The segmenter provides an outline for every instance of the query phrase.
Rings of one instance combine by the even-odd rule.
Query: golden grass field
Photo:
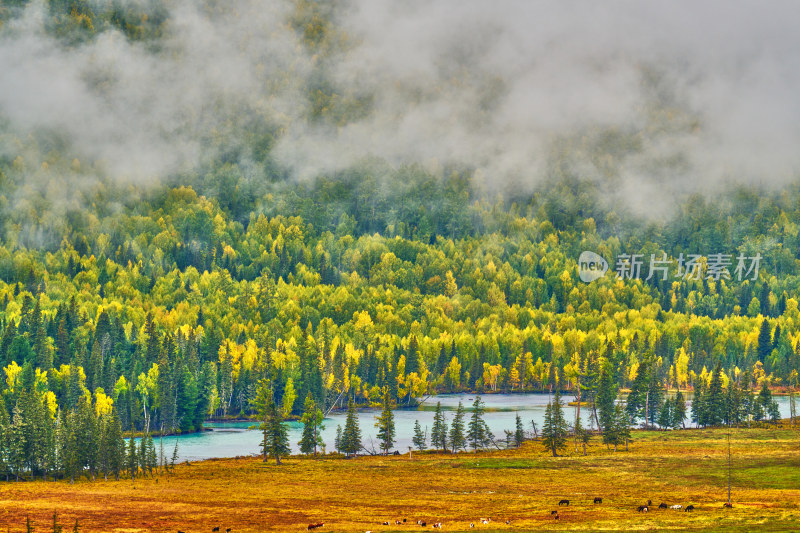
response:
[[[800,531],[800,431],[787,429],[732,430],[733,472],[733,509],[722,509],[727,497],[727,443],[725,430],[688,430],[673,432],[636,432],[629,452],[610,452],[597,441],[590,443],[587,457],[573,452],[554,459],[536,442],[527,443],[521,450],[456,454],[420,454],[384,457],[334,458],[287,458],[281,466],[251,458],[215,460],[177,466],[174,474],[152,479],[108,481],[0,483],[0,530],[24,531],[27,514],[38,531],[50,531],[54,509],[67,532],[78,517],[82,531],[160,531],[210,532],[212,527],[231,528],[233,533],[264,531],[303,531],[310,522],[325,522],[321,532],[382,532],[431,530],[431,524],[441,520],[444,531],[606,531],[610,530],[761,531]],[[658,503],[695,505],[694,513],[656,509]],[[636,512],[649,498],[654,503],[648,514]],[[570,506],[557,507],[560,499],[570,499]],[[394,520],[407,518],[407,525],[394,526]],[[418,518],[429,523],[425,529],[415,524]],[[560,520],[553,520],[550,511],[558,509]],[[603,504],[592,504],[595,496],[603,497]],[[491,518],[489,525],[480,524],[479,518]]]

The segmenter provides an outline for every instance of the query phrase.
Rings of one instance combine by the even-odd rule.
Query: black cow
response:
[[[596,504],[602,504],[602,498],[600,497],[595,497],[593,503]]]
[[[667,504],[662,502],[662,503],[659,504],[658,508],[661,509],[667,509],[668,507],[668,505]]]
[[[685,512],[693,511],[696,508],[691,504],[686,507]]]
[[[639,506],[637,510],[639,512],[649,512],[649,507],[645,505],[641,505],[643,506]]]
[[[567,499],[561,499],[558,504],[559,506],[564,505],[569,506],[569,500]]]

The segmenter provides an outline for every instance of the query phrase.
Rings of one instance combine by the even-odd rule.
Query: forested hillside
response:
[[[119,176],[107,154],[88,156],[58,129],[19,127],[19,119],[0,115],[0,362],[3,366],[1,424],[36,416],[56,418],[91,405],[97,415],[113,413],[123,430],[197,431],[207,417],[250,415],[258,381],[267,377],[285,414],[299,414],[309,393],[325,409],[354,397],[357,403],[378,405],[385,386],[398,407],[437,392],[580,390],[591,399],[605,378],[606,388],[690,389],[711,384],[718,364],[726,388],[797,387],[800,364],[800,262],[800,182],[790,180],[778,187],[729,183],[709,195],[688,191],[657,216],[644,215],[617,189],[626,160],[647,156],[646,145],[659,136],[696,130],[699,121],[686,110],[654,95],[636,126],[597,128],[553,137],[543,176],[532,186],[495,188],[476,165],[434,161],[400,162],[375,155],[305,179],[296,176],[277,149],[290,119],[241,101],[222,102],[202,112],[228,117],[202,133],[202,155],[155,177]],[[299,120],[319,128],[340,128],[370,112],[374,96],[344,92],[324,63],[347,50],[349,41],[323,3],[292,2],[284,26],[314,59],[299,85],[305,103]],[[172,13],[156,2],[46,1],[42,29],[50,42],[77,53],[111,33],[145,54],[168,52]],[[659,274],[646,281],[650,256],[731,255],[730,276],[681,276],[674,261],[665,281]],[[31,8],[23,1],[2,3],[2,39],[21,38]],[[588,284],[579,279],[578,258],[583,250],[596,252],[612,264],[605,276]],[[614,261],[620,254],[643,254],[642,279],[618,279]],[[762,256],[759,270],[744,277],[735,275],[736,256]],[[681,167],[679,157],[649,162],[651,168]],[[99,78],[86,81],[100,94],[115,82]],[[207,11],[233,18],[220,2],[207,2]]]

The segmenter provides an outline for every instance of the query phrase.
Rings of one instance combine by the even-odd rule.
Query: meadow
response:
[[[585,456],[571,444],[562,457],[550,457],[539,442],[527,442],[518,450],[455,454],[417,453],[394,456],[364,456],[353,459],[290,457],[280,466],[251,457],[178,464],[173,473],[145,479],[110,481],[0,483],[0,529],[23,532],[28,515],[37,531],[51,531],[54,510],[67,532],[78,518],[81,531],[157,531],[211,532],[213,526],[233,533],[263,531],[302,531],[311,523],[324,522],[319,531],[421,531],[440,521],[446,531],[473,531],[660,530],[707,531],[796,531],[800,522],[800,434],[796,429],[767,429],[732,429],[730,437],[733,509],[726,509],[728,476],[728,431],[723,429],[636,432],[629,451],[610,452],[594,437]],[[694,512],[657,509],[660,502],[695,506]],[[648,513],[636,512],[649,498],[653,502]],[[561,499],[571,500],[569,506],[558,506]],[[602,497],[602,504],[593,504],[594,497]],[[395,525],[395,520],[407,519],[404,525]],[[428,522],[425,528],[416,524],[417,520]],[[550,513],[558,509],[558,521]]]

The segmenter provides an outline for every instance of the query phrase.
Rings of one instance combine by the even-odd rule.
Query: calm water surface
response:
[[[258,454],[261,435],[258,430],[248,429],[255,423],[249,422],[206,423],[212,431],[164,438],[165,455],[170,456],[177,439],[179,446],[179,461],[192,461],[220,457],[232,457]],[[498,442],[506,438],[504,430],[514,431],[517,412],[522,419],[526,432],[532,432],[532,420],[536,425],[537,431],[541,429],[548,398],[548,394],[493,394],[482,396],[486,411],[484,418]],[[474,394],[445,394],[428,398],[419,408],[394,411],[396,430],[395,450],[406,453],[412,442],[414,424],[417,419],[429,438],[436,404],[440,401],[448,423],[452,421],[459,401],[463,402],[465,409],[465,423],[468,423]],[[361,409],[358,414],[363,444],[367,450],[378,449],[379,443],[376,434],[375,422],[380,413],[380,409]],[[322,435],[328,451],[333,451],[337,425],[344,427],[346,412],[335,412],[325,419]],[[299,442],[302,432],[302,423],[289,421],[289,437],[293,453],[299,453]],[[789,417],[789,403],[787,397],[775,397],[779,403],[782,417]],[[570,422],[574,422],[576,408],[565,406],[565,414]],[[581,411],[581,417],[585,427],[589,426],[588,417],[590,410],[584,407]],[[564,403],[575,400],[573,396],[564,395]]]

